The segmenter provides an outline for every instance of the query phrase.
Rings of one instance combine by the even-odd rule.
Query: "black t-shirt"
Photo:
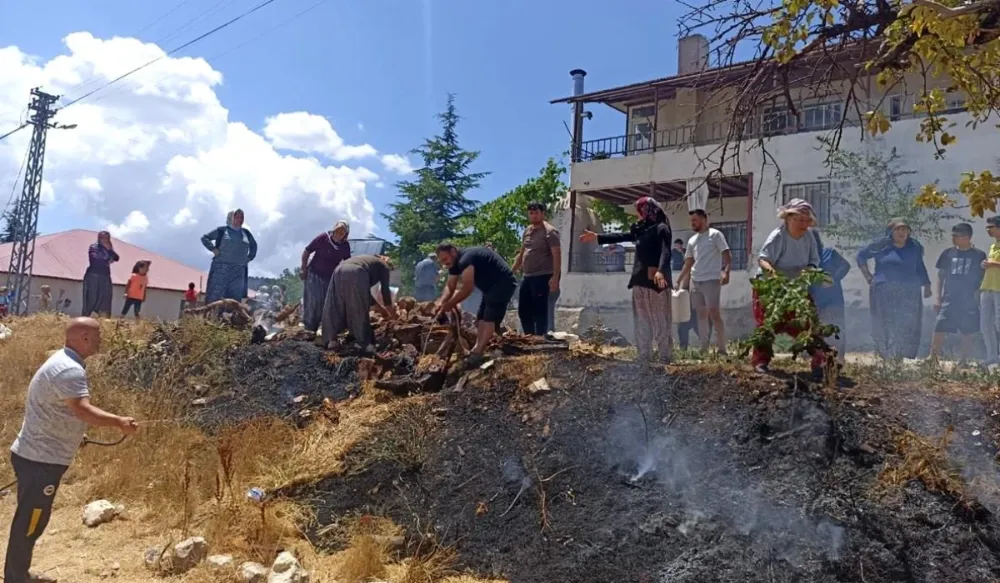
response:
[[[953,247],[943,251],[937,261],[936,266],[943,281],[943,291],[942,306],[957,304],[975,305],[975,294],[979,289],[984,276],[984,271],[981,265],[987,257],[985,252],[974,247],[966,250],[962,250]]]
[[[476,287],[485,294],[498,286],[517,286],[516,279],[511,269],[503,258],[494,251],[484,247],[470,247],[459,251],[458,259],[449,270],[449,275],[460,276],[465,269],[471,266],[474,268],[474,282]]]

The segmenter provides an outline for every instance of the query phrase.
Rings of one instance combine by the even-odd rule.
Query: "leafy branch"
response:
[[[832,349],[824,338],[839,334],[839,327],[821,322],[816,308],[809,295],[810,286],[830,284],[829,276],[820,269],[808,268],[794,279],[790,279],[779,273],[758,277],[750,282],[765,310],[764,322],[746,339],[739,344],[740,353],[744,358],[752,349],[771,350],[778,334],[786,327],[792,327],[800,331],[793,339],[791,350],[794,359],[802,352],[811,352],[818,349],[825,352]]]

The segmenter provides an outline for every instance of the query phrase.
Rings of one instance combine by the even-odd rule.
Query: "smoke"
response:
[[[721,527],[749,538],[751,547],[762,554],[797,564],[809,556],[820,554],[832,560],[838,560],[845,543],[845,530],[829,521],[811,519],[796,508],[781,506],[769,500],[765,483],[756,483],[739,473],[725,452],[719,451],[719,441],[706,442],[698,439],[697,432],[666,429],[654,434],[645,410],[637,404],[623,406],[612,418],[607,438],[609,461],[624,483],[632,486],[662,488],[686,513],[677,530],[691,537],[703,529]]]

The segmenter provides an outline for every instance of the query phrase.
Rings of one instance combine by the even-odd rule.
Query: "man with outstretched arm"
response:
[[[98,352],[101,342],[100,324],[92,318],[76,318],[66,326],[65,346],[51,355],[35,374],[28,388],[23,425],[11,448],[11,464],[17,479],[17,506],[11,526],[4,570],[4,583],[31,583],[56,581],[50,577],[29,573],[34,546],[48,524],[55,495],[63,475],[71,464],[89,426],[118,428],[126,435],[134,434],[138,426],[134,419],[111,414],[91,404],[84,361]]]
[[[477,288],[483,294],[477,313],[477,340],[466,363],[466,367],[474,367],[482,363],[487,345],[494,335],[498,324],[502,322],[517,285],[513,272],[504,259],[493,250],[483,247],[473,247],[461,249],[450,243],[442,243],[436,250],[439,261],[448,269],[449,276],[442,296],[438,301],[437,316],[450,312]],[[463,285],[457,289],[460,277]]]

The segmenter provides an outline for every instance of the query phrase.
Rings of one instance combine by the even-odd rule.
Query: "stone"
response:
[[[264,566],[258,563],[252,562],[245,562],[239,567],[240,580],[246,583],[266,583],[268,576],[268,569]]]
[[[183,574],[192,569],[205,560],[208,553],[208,545],[204,538],[200,537],[192,537],[174,546],[170,559],[169,573],[175,575]]]
[[[547,381],[547,379],[543,377],[543,378],[537,380],[530,385],[529,385],[528,389],[531,394],[538,394],[550,392],[551,388]]]
[[[112,521],[124,511],[124,506],[117,506],[106,500],[98,500],[87,505],[83,511],[83,522],[87,527],[94,528],[102,524]]]
[[[147,569],[157,573],[161,571],[160,561],[164,553],[163,549],[154,547],[151,547],[146,550],[144,554],[144,563]]]
[[[309,583],[309,574],[302,567],[294,555],[287,551],[279,554],[272,566],[271,572],[267,579],[267,583]]]
[[[228,571],[232,569],[234,561],[232,555],[213,555],[206,558],[206,563],[211,570],[221,570]]]

